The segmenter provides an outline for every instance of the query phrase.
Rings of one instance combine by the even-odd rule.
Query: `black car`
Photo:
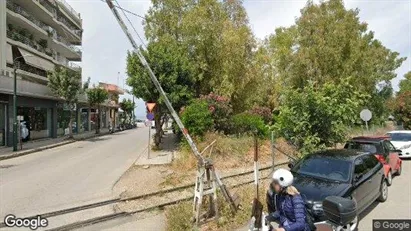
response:
[[[383,165],[379,162],[375,156],[369,153],[352,150],[341,149],[339,150],[327,150],[308,155],[299,161],[294,165],[289,165],[294,176],[294,185],[299,191],[306,203],[307,208],[311,213],[315,221],[322,221],[326,220],[323,210],[322,205],[323,200],[328,196],[339,196],[352,199],[356,202],[358,214],[368,207],[376,200],[383,202],[387,199],[388,193],[388,188],[387,181],[384,175]],[[269,212],[273,212],[275,209],[271,202],[272,188],[267,194],[267,201]],[[350,226],[350,230],[355,230],[358,226],[358,218],[356,218]]]

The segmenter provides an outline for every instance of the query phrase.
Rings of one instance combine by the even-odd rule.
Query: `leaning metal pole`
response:
[[[164,98],[165,103],[170,112],[183,134],[185,138],[188,142],[194,154],[198,161],[199,166],[203,166],[205,161],[201,155],[191,137],[181,121],[178,115],[175,111],[165,92],[164,91],[155,75],[140,50],[130,33],[127,27],[124,23],[115,7],[112,2],[112,0],[105,0],[121,27],[124,32],[131,43],[134,49],[134,51],[137,55],[140,61],[147,70],[152,81],[155,86],[160,93]]]

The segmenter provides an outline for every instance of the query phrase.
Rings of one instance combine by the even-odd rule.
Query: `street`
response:
[[[144,127],[82,141],[32,154],[0,162],[0,215],[3,219],[8,213],[21,217],[68,208],[91,202],[99,201],[116,197],[112,193],[112,187],[124,172],[132,165],[139,155],[143,153],[147,147],[148,129]]]

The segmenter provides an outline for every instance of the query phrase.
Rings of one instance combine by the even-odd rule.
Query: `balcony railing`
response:
[[[47,72],[43,70],[33,67],[22,62],[17,60],[16,62],[16,66],[18,70],[19,69],[30,73],[33,74],[43,77],[47,78]]]
[[[46,0],[36,0],[45,8],[55,17],[57,17],[57,12],[55,8]]]
[[[61,65],[69,68],[73,70],[80,71],[81,71],[81,67],[78,65],[72,62],[68,61],[65,57],[59,56],[54,59]]]
[[[56,0],[61,3],[70,11],[72,15],[76,16],[78,21],[80,21],[80,14],[75,11],[65,0]]]
[[[7,8],[12,11],[22,16],[27,19],[40,28],[47,32],[49,30],[49,26],[42,22],[38,20],[25,10],[25,9],[18,5],[9,1],[7,1]]]
[[[76,27],[71,24],[66,18],[60,15],[58,15],[57,18],[58,21],[62,23],[73,33],[80,37],[81,37],[81,30],[76,29]]]
[[[49,48],[45,48],[41,46],[36,42],[29,38],[15,31],[7,30],[7,37],[13,40],[20,42],[29,46],[34,49],[51,57],[55,57],[55,51]]]

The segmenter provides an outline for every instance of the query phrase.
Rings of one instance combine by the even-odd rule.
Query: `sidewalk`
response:
[[[160,149],[162,149],[158,151],[150,150],[149,154],[147,147],[144,151],[137,160],[136,159],[135,165],[159,165],[170,164],[174,158],[174,154],[176,147],[176,138],[175,134],[173,134],[171,130],[166,130],[164,135],[162,139],[162,143],[160,145]]]
[[[12,147],[8,147],[0,148],[0,161],[3,160],[17,157],[33,153],[60,146],[72,143],[77,141],[91,138],[103,135],[108,134],[108,129],[101,129],[100,134],[95,134],[95,131],[86,132],[81,134],[75,134],[73,139],[69,139],[67,136],[62,137],[45,139],[23,143],[23,147],[20,151],[20,143],[18,146],[18,150],[14,153]]]

